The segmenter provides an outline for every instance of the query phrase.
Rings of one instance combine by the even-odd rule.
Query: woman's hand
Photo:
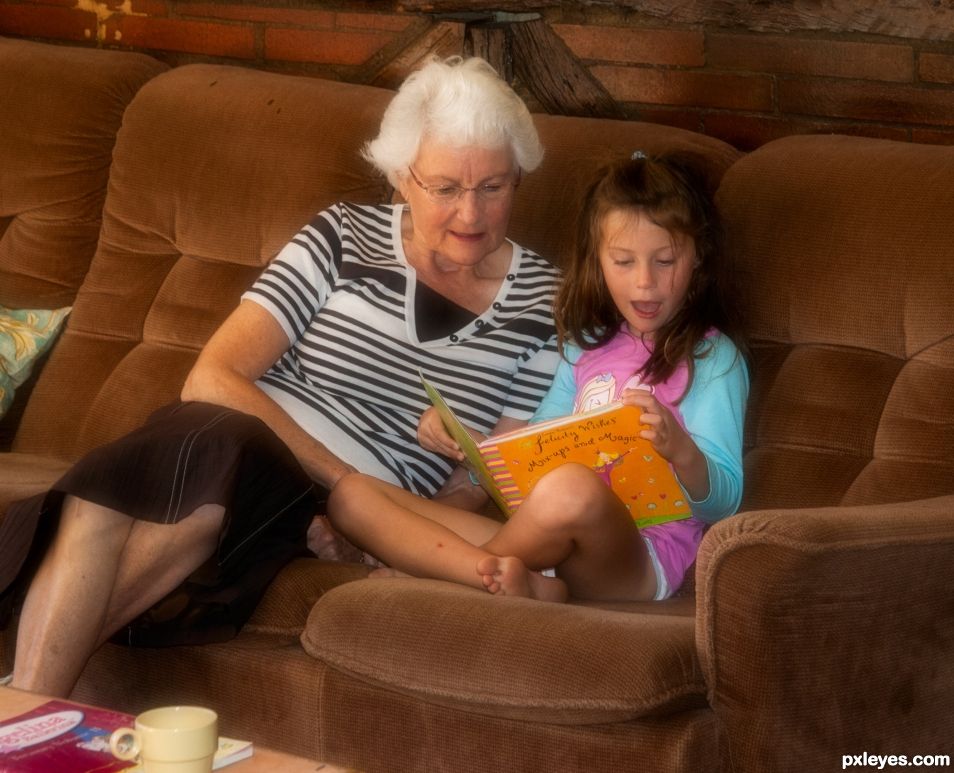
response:
[[[696,501],[703,501],[708,497],[709,489],[708,466],[705,458],[692,438],[677,420],[670,410],[664,406],[649,392],[643,389],[625,389],[620,397],[623,403],[641,408],[643,412],[639,421],[645,425],[639,434],[651,442],[656,451],[670,463],[690,497]]]
[[[420,417],[417,431],[418,441],[423,448],[450,458],[459,462],[464,460],[465,456],[456,442],[447,431],[436,409],[432,407],[426,410]]]

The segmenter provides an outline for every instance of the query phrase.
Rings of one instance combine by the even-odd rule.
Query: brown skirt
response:
[[[275,574],[294,557],[307,555],[306,532],[313,516],[323,511],[328,492],[314,484],[287,447],[260,419],[220,406],[193,402],[172,404],[155,412],[141,429],[88,453],[47,492],[11,505],[0,527],[0,588],[9,607],[18,605],[55,532],[64,498],[69,494],[107,507],[141,520],[172,524],[193,513],[200,505],[217,504],[225,508],[225,521],[216,554],[186,580],[182,586],[116,634],[112,640],[136,646],[158,646],[228,640],[245,624]]]

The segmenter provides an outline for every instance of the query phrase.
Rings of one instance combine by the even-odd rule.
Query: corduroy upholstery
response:
[[[0,289],[0,305],[16,309],[53,309],[71,305],[96,248],[113,147],[124,109],[143,83],[167,68],[150,57],[128,52],[103,52],[0,38]],[[34,376],[18,389],[20,398],[0,421],[0,451],[8,450],[40,369],[34,368]]]
[[[167,67],[142,54],[38,45],[30,42],[0,38],[0,146],[4,157],[0,169],[0,304],[15,308],[55,308],[70,305],[84,277],[96,247],[113,146],[124,110],[143,83]]]
[[[718,196],[729,225],[730,251],[737,258],[758,377],[747,429],[746,509],[768,506],[862,505],[951,494],[954,481],[954,223],[954,149],[841,137],[794,137],[770,144],[736,163],[723,180]]]
[[[363,580],[366,568],[302,558],[277,577],[245,630],[232,642],[142,651],[107,644],[90,662],[73,697],[134,712],[166,703],[197,702],[216,708],[226,734],[375,773],[522,771],[794,771],[838,769],[844,753],[954,754],[954,388],[954,261],[951,257],[954,149],[831,136],[779,139],[746,156],[701,134],[635,122],[538,116],[548,154],[543,166],[520,184],[511,236],[559,261],[572,230],[575,201],[596,164],[634,151],[689,150],[704,156],[724,212],[753,351],[753,391],[747,423],[745,511],[713,527],[703,540],[694,585],[666,603],[554,605],[496,597],[446,583],[410,579]],[[221,66],[189,65],[153,76],[128,105],[117,136],[100,239],[65,332],[40,377],[10,454],[0,455],[0,505],[47,485],[70,459],[138,424],[150,411],[175,395],[199,348],[264,264],[315,210],[334,200],[386,201],[392,194],[357,155],[361,143],[372,135],[390,94],[383,90]],[[44,63],[45,45],[21,44],[20,67],[30,69],[34,50]],[[3,635],[3,665],[10,667],[13,639]]]
[[[754,349],[754,387],[748,420],[744,514],[721,522],[706,535],[698,558],[696,639],[712,705],[724,725],[735,770],[830,770],[844,754],[934,754],[954,750],[954,384],[954,149],[849,137],[794,137],[773,142],[735,163],[723,178],[718,199],[727,220],[731,252],[738,260],[746,320]]]
[[[386,186],[358,156],[359,144],[374,131],[390,92],[368,88],[359,102],[345,104],[352,91],[341,83],[279,76],[234,68],[195,65],[176,69],[147,83],[127,111],[117,140],[98,249],[67,326],[26,410],[13,450],[71,459],[140,425],[155,408],[176,398],[199,349],[275,253],[319,209],[345,196],[354,201],[383,200]]]

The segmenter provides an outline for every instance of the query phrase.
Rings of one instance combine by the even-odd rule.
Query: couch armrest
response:
[[[705,536],[698,558],[696,639],[710,701],[728,738],[734,771],[832,770],[841,765],[843,755],[874,754],[891,755],[952,753],[954,744],[954,495],[886,505],[748,512],[719,523]]]

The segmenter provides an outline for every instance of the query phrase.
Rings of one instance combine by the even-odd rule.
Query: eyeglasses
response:
[[[418,177],[409,165],[408,170],[412,179],[426,194],[432,202],[441,205],[450,205],[460,200],[465,192],[473,191],[479,200],[486,202],[496,202],[502,200],[508,196],[512,189],[518,187],[520,180],[519,170],[514,179],[499,183],[487,183],[474,187],[467,187],[450,184],[425,185]]]

